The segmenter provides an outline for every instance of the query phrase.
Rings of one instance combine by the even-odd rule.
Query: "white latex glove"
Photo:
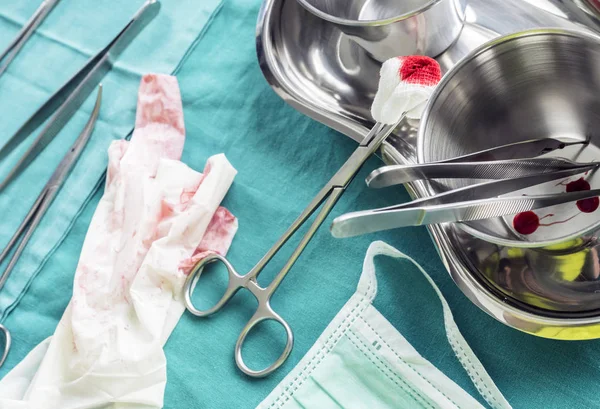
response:
[[[439,64],[434,60],[428,57],[418,56],[408,56],[391,58],[383,63],[380,72],[380,79],[377,92],[372,105],[371,114],[376,121],[386,124],[393,124],[399,121],[402,114],[406,112],[407,117],[414,119],[420,118],[427,102],[441,78],[441,70]]]
[[[56,409],[121,408],[162,408],[166,378],[166,362],[163,347],[185,308],[180,294],[191,262],[209,250],[225,254],[237,229],[237,219],[219,205],[231,185],[236,172],[223,155],[211,156],[202,175],[179,162],[185,138],[180,94],[176,79],[170,76],[148,75],[143,78],[140,88],[136,127],[131,142],[118,141],[111,144],[105,192],[96,210],[86,237],[75,276],[73,296],[53,336],[38,346],[0,382],[0,408]]]

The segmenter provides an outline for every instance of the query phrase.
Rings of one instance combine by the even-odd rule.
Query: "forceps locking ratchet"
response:
[[[16,37],[0,55],[0,76],[5,72],[10,64],[37,28],[44,20],[50,12],[59,1],[60,0],[44,0],[32,16],[18,33]]]
[[[0,161],[3,160],[31,134],[50,118],[47,124],[40,132],[24,154],[0,183],[0,192],[23,170],[24,170],[58,133],[111,69],[115,60],[130,43],[159,12],[160,4],[157,0],[147,0],[145,4],[140,8],[128,23],[107,46],[90,59],[87,63],[42,105],[0,149]]]
[[[283,364],[289,355],[293,346],[293,333],[287,322],[271,308],[270,299],[300,255],[363,164],[376,150],[397,125],[386,125],[377,123],[349,158],[315,197],[308,206],[257,264],[245,275],[239,275],[226,258],[218,254],[209,255],[196,264],[186,280],[183,291],[186,308],[196,316],[205,317],[217,312],[241,289],[245,288],[255,296],[258,302],[257,310],[242,330],[235,346],[235,360],[239,370],[252,377],[263,377],[269,375]],[[242,356],[242,347],[249,332],[259,323],[268,320],[275,321],[282,325],[286,331],[287,341],[284,350],[278,359],[265,369],[253,370],[246,365]],[[210,309],[200,310],[195,307],[191,298],[204,267],[212,262],[222,262],[227,269],[229,281],[227,289],[221,299]],[[267,287],[261,287],[257,281],[258,275],[281,248],[321,205],[322,207],[309,228],[283,267]]]
[[[4,261],[10,253],[14,246],[18,244],[6,268],[0,276],[0,290],[2,289],[33,233],[47,211],[71,172],[92,134],[99,113],[102,96],[102,87],[100,84],[94,108],[88,121],[81,133],[59,164],[23,221],[14,234],[0,255],[0,264]],[[0,325],[0,333],[4,333],[5,337],[5,346],[0,361],[0,367],[6,358],[10,345],[10,334],[6,327]]]

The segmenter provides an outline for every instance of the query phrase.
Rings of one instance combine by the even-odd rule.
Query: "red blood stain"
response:
[[[159,222],[172,216],[174,212],[174,210],[173,205],[169,203],[163,199],[161,199],[161,204],[160,213],[158,217],[158,222]]]
[[[196,192],[197,189],[193,188],[192,189],[186,188],[184,188],[180,196],[180,204],[184,205],[188,203],[194,196]]]
[[[587,199],[583,199],[576,202],[576,204],[579,210],[584,213],[591,213],[598,209],[600,205],[600,199],[597,197]],[[578,180],[571,182],[566,185],[566,192],[586,191],[591,189],[590,183],[582,178],[578,179]]]
[[[514,217],[513,221],[513,225],[515,229],[518,233],[526,235],[531,234],[536,231],[540,224],[540,220],[538,216],[532,211],[527,211],[518,214]]]
[[[528,211],[517,214],[513,220],[513,225],[516,231],[523,235],[531,234],[537,230],[541,226],[550,226],[567,222],[574,218],[576,215],[573,216],[567,219],[546,224],[541,224],[540,221],[548,217],[554,216],[554,214],[549,214],[540,218],[533,211]],[[586,191],[591,189],[590,184],[583,177],[569,183],[569,179],[558,183],[556,186],[562,185],[566,186],[566,192]],[[597,210],[600,205],[600,198],[596,197],[580,200],[575,203],[579,210],[584,213],[591,213]]]
[[[540,224],[540,226],[548,227],[553,225],[565,223],[571,220],[579,214],[576,214],[565,220],[561,220],[550,223],[544,224]],[[551,216],[555,216],[552,214],[548,214],[550,215],[545,216],[539,219],[541,220],[546,217]]]
[[[587,181],[582,178],[579,179],[571,182],[566,185],[566,191],[568,192],[572,192],[590,190],[590,185]]]
[[[598,208],[600,204],[600,199],[597,197],[592,197],[594,198],[585,199],[577,201],[576,204],[580,211],[586,213],[591,213],[598,209]]]
[[[441,79],[441,69],[437,61],[427,56],[408,56],[401,58],[401,64],[399,71],[400,79],[404,82],[429,86],[436,85]]]

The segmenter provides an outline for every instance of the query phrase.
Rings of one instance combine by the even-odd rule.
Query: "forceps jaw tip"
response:
[[[161,4],[159,0],[147,0],[142,7],[138,12],[134,18],[138,18],[142,13],[149,9],[153,10],[153,15],[156,15],[160,9],[161,8]]]
[[[344,214],[335,218],[330,226],[330,232],[333,237],[338,239],[343,238],[347,238],[356,236],[358,234],[353,234],[352,229],[348,225],[348,221],[352,219],[353,215],[357,214],[359,212],[352,212],[350,213]]]
[[[391,166],[384,166],[374,170],[365,178],[365,182],[368,188],[377,188],[386,187],[385,183],[382,183],[381,178],[385,173]]]

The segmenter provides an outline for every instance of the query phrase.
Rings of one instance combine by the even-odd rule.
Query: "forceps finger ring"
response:
[[[237,273],[229,261],[219,254],[211,254],[198,262],[190,273],[185,282],[183,290],[185,306],[194,316],[207,317],[217,312],[242,288],[248,289],[255,297],[258,302],[257,310],[241,331],[235,346],[235,359],[237,367],[245,374],[254,377],[265,377],[280,367],[285,361],[291,352],[294,340],[291,328],[287,322],[270,307],[270,298],[276,286],[264,288],[260,287],[256,281],[256,273],[252,272],[244,275]],[[286,332],[286,344],[282,353],[272,364],[261,370],[254,370],[248,367],[244,361],[242,354],[242,348],[247,337],[252,330],[262,321],[274,321],[282,325]],[[213,307],[206,309],[197,309],[192,300],[192,295],[205,266],[220,261],[226,268],[228,272],[228,286],[220,300]]]
[[[215,253],[207,256],[198,262],[194,267],[187,278],[183,288],[185,306],[193,315],[201,317],[207,317],[217,312],[242,288],[244,288],[244,276],[239,275],[229,261],[220,255]],[[228,272],[228,286],[220,300],[213,306],[207,309],[198,309],[194,304],[192,300],[192,295],[201,276],[205,266],[215,262],[220,262],[224,264]]]
[[[294,341],[293,333],[288,323],[278,314],[272,309],[268,300],[264,302],[259,300],[258,309],[242,330],[236,343],[235,350],[235,361],[239,369],[247,375],[254,377],[264,377],[276,370],[286,361],[292,350]],[[286,344],[280,356],[269,366],[261,370],[252,370],[246,365],[243,358],[242,349],[245,341],[250,332],[260,323],[266,321],[274,321],[280,324],[286,330]]]

